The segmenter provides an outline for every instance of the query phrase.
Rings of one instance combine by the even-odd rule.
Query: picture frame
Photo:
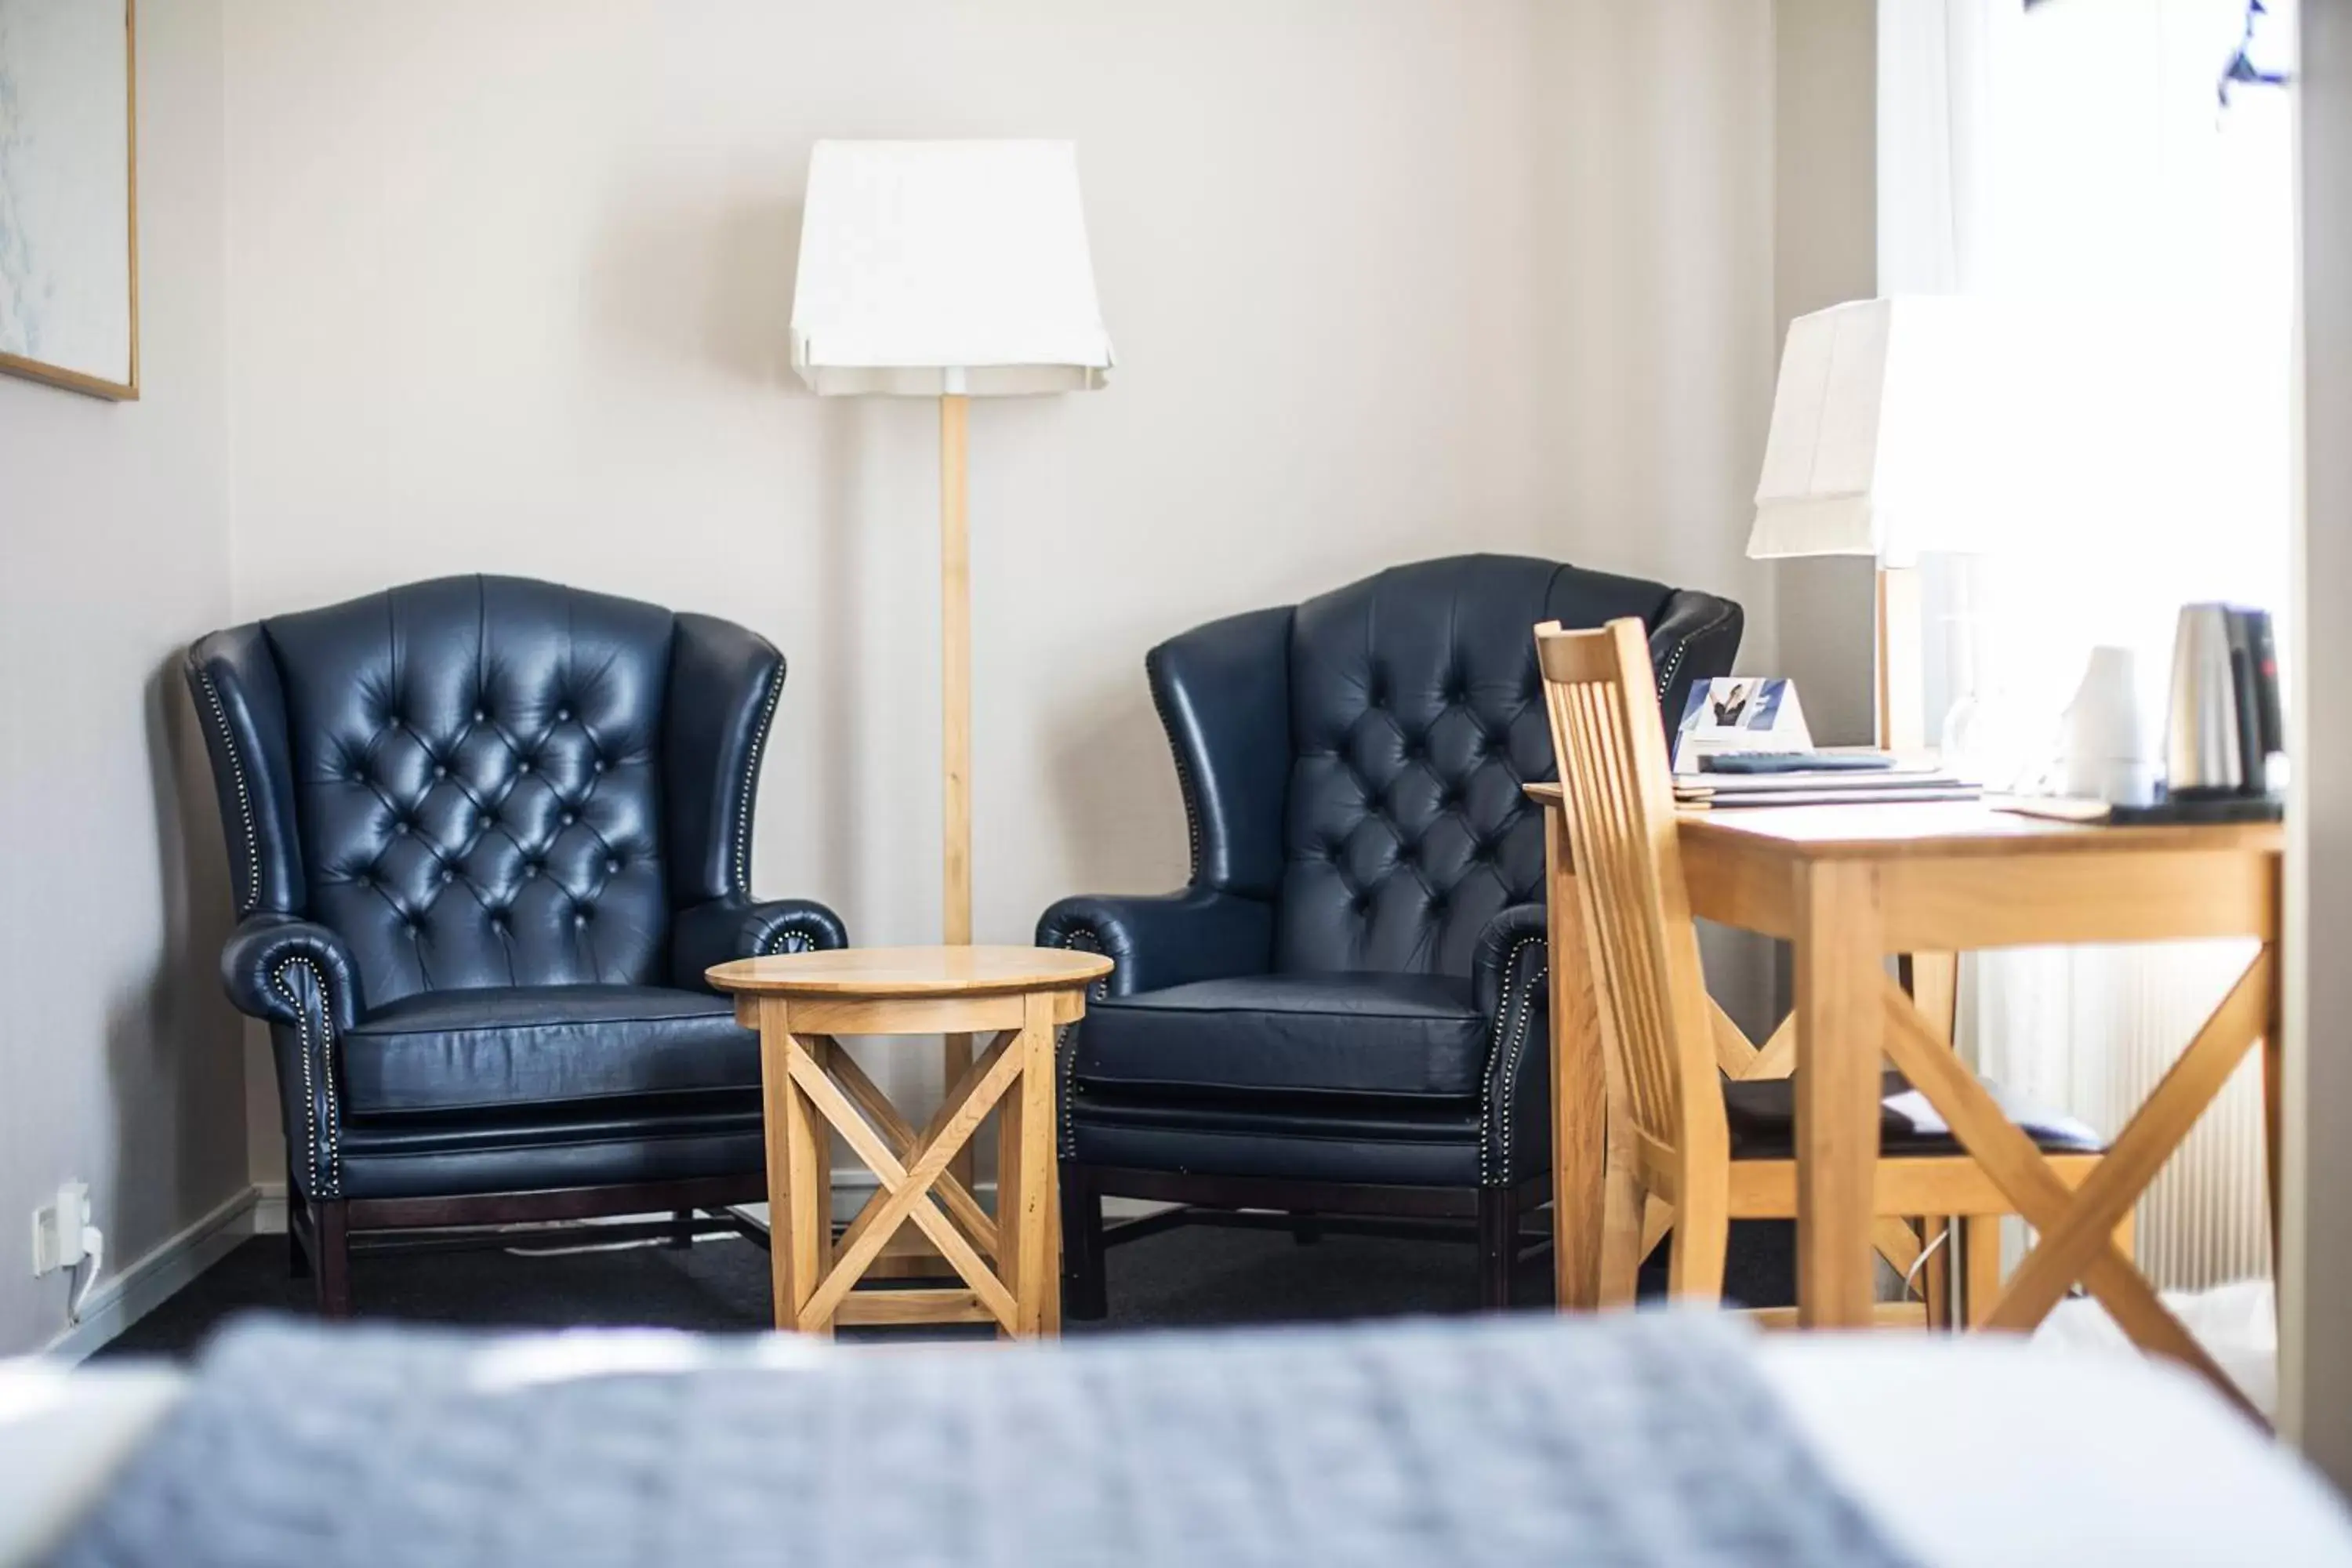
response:
[[[129,402],[140,396],[136,0],[0,0],[0,372],[100,398]],[[114,22],[118,5],[121,23],[117,58]]]

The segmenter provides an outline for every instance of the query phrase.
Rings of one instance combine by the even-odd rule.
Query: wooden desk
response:
[[[2284,836],[2279,826],[2112,827],[2056,823],[1967,803],[1685,812],[1679,820],[1682,858],[1695,915],[1790,941],[1795,952],[1794,1062],[1799,1074],[1800,1322],[1812,1326],[1866,1325],[1874,1316],[1869,1192],[1876,1156],[1881,1058],[1891,1055],[2040,1233],[2040,1243],[2008,1284],[1988,1326],[2030,1329],[2079,1278],[2141,1344],[2212,1369],[2108,1237],[2255,1040],[2266,1041],[2273,1222],[2276,1209],[2280,884]],[[2263,949],[2078,1194],[2066,1192],[1949,1051],[1948,1036],[1912,1005],[1890,1006],[1886,956],[2042,944],[2216,938],[2254,937]],[[1602,1075],[1590,991],[1557,956],[1552,969],[1556,1200],[1564,1303],[1592,1299],[1603,1166]],[[1528,793],[1546,805],[1553,871],[1549,905],[1554,954],[1582,952],[1558,786],[1536,785]]]

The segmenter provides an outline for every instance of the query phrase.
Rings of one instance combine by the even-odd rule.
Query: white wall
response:
[[[170,0],[141,10],[142,401],[119,405],[0,376],[0,1354],[39,1347],[65,1326],[66,1279],[29,1277],[25,1217],[68,1176],[87,1179],[114,1258],[137,1258],[242,1189],[247,1180],[236,1027],[214,974],[229,905],[209,782],[179,675],[178,651],[189,638],[225,622],[230,606],[223,334],[221,12],[215,0]]]
[[[1535,368],[1546,450],[1545,508],[1564,520],[1578,559],[1735,596],[1748,611],[1742,665],[1771,670],[1775,631],[1770,569],[1743,555],[1778,357],[1773,310],[1774,93],[1770,7],[1720,0],[1588,2],[1537,5],[1530,53],[1541,81],[1532,133],[1538,153],[1531,214],[1540,358]]]
[[[1107,393],[979,405],[972,413],[978,933],[1024,941],[1044,905],[1066,891],[1170,889],[1185,875],[1183,813],[1139,670],[1148,646],[1210,616],[1314,593],[1398,560],[1479,549],[1549,554],[1737,594],[1751,605],[1750,667],[1769,664],[1769,579],[1739,558],[1774,369],[1769,16],[1748,0],[1292,0],[1110,5],[1067,0],[619,3],[239,0],[226,21],[229,393],[238,615],[268,615],[446,571],[526,572],[733,616],[773,637],[793,665],[762,792],[756,885],[831,900],[863,942],[925,941],[937,931],[935,412],[923,402],[818,402],[783,363],[804,160],[816,136],[1069,136],[1078,142],[1100,289],[1121,363]]]

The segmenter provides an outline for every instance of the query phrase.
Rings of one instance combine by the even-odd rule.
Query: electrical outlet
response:
[[[32,1216],[33,1274],[37,1278],[52,1273],[61,1267],[58,1215],[55,1205],[37,1208]]]
[[[58,1262],[64,1268],[78,1268],[85,1258],[85,1229],[92,1219],[87,1183],[76,1180],[64,1183],[58,1187],[57,1205]]]
[[[70,1180],[58,1187],[54,1204],[37,1208],[32,1216],[33,1272],[37,1279],[62,1268],[78,1268],[85,1258],[84,1228],[89,1223],[90,1212],[88,1184]]]

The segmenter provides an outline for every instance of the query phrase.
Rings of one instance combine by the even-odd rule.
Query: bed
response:
[[[2192,1379],[2166,1366],[2002,1342],[1903,1335],[1763,1337],[1715,1315],[1668,1311],[1581,1321],[1533,1318],[1231,1333],[1108,1337],[1055,1346],[857,1348],[765,1336],[730,1340],[640,1331],[496,1337],[261,1322],[232,1330],[191,1369],[0,1364],[0,1563],[90,1568],[646,1563],[1853,1563],[1866,1568],[2254,1563],[2352,1565],[2352,1522],[2315,1475]]]

